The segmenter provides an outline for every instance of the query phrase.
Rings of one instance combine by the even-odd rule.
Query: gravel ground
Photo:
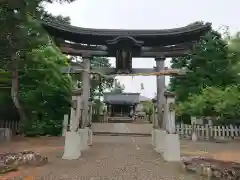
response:
[[[124,137],[96,136],[94,139],[93,146],[88,150],[82,153],[82,157],[78,160],[71,161],[61,160],[62,150],[61,146],[45,149],[45,151],[41,150],[43,154],[49,156],[50,163],[45,166],[32,169],[26,169],[22,170],[21,175],[22,176],[34,177],[34,180],[73,180],[135,180],[158,180],[162,179],[169,180],[197,180],[198,178],[190,174],[187,174],[181,170],[179,163],[167,163],[162,160],[161,156],[155,153],[151,145],[149,145],[150,137],[139,137],[135,138],[131,137]],[[59,143],[62,145],[62,139]]]
[[[60,159],[63,153],[64,137],[17,138],[9,143],[1,143],[0,148],[0,153],[9,152],[17,152],[25,150],[31,150],[40,153],[49,157],[49,164],[41,167],[33,168],[22,168],[16,172],[10,173],[4,176],[0,176],[0,180],[13,179],[21,179],[15,177],[25,177],[24,180],[199,180],[200,178],[192,174],[187,173],[181,170],[179,163],[168,163],[164,162],[161,156],[154,151],[151,142],[151,137],[138,137],[102,136],[93,136],[93,146],[82,153],[82,157],[78,160],[70,161]],[[204,142],[195,142],[183,140],[181,142],[181,155],[196,155],[213,157],[222,160],[230,160],[240,162],[240,146],[239,142],[222,143]],[[113,130],[119,132],[137,132],[150,131],[151,127],[141,125],[123,124],[111,124],[111,127],[106,128],[102,125],[97,128],[99,130]],[[104,127],[106,129],[100,129]]]

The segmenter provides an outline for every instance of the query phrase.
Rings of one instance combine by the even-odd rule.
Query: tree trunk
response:
[[[27,117],[21,104],[19,98],[19,75],[18,71],[17,60],[16,58],[12,58],[12,80],[11,95],[13,102],[17,110],[20,117],[21,122],[26,121],[27,119]]]

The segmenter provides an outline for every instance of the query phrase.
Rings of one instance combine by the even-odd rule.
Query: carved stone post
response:
[[[163,127],[162,126],[163,118],[162,113],[162,109],[164,102],[164,98],[163,94],[165,89],[165,76],[158,76],[156,77],[157,81],[157,100],[156,98],[157,103],[158,123],[159,128]],[[162,58],[155,58],[156,64],[156,71],[158,72],[164,70],[165,64],[164,66],[165,62],[165,58],[161,57]]]
[[[180,161],[180,145],[179,136],[180,135],[176,134],[175,120],[175,96],[173,93],[169,92],[165,92],[164,95],[166,99],[166,104],[165,108],[164,115],[166,122],[166,131],[164,143],[164,147],[163,158],[167,161]]]

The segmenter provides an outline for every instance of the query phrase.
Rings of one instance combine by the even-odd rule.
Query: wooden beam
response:
[[[133,68],[131,74],[129,74],[130,77],[132,73],[133,74],[149,74],[154,76],[155,75],[183,75],[187,72],[186,71],[178,69],[164,69],[163,71],[157,72],[156,72],[155,68]],[[116,73],[116,68],[93,68],[90,73],[95,73],[105,75],[112,75]],[[67,71],[70,69],[66,67],[64,67],[61,69],[62,73],[78,74],[83,72],[85,70],[81,68],[82,69],[75,68],[71,68],[71,71]],[[120,74],[119,74],[120,76],[122,75]],[[125,73],[124,75],[126,75]]]
[[[98,72],[104,74],[115,74],[116,72],[116,68],[92,68],[93,73],[94,72]],[[145,74],[150,73],[156,72],[154,68],[133,68],[132,70],[132,74],[143,73],[147,73]]]
[[[133,57],[145,57],[149,58],[150,57],[162,57],[160,56],[169,57],[173,57],[184,56],[189,53],[193,45],[193,43],[182,43],[184,44],[179,44],[175,45],[158,47],[143,47],[142,46],[140,54],[139,52],[133,52]],[[61,42],[60,41],[59,46],[60,50],[65,54],[76,56],[81,56],[84,54],[88,53],[92,55],[93,56],[102,56],[109,57],[109,53],[111,54],[114,52],[108,52],[108,47],[103,45],[99,46],[93,46],[73,43]]]
[[[62,52],[63,53],[69,55],[77,56],[81,56],[85,54],[91,54],[91,56],[101,56],[105,57],[103,56],[107,57],[108,56],[108,52],[106,51],[102,51],[98,50],[100,51],[88,50],[81,50],[75,49],[68,47],[60,47],[60,49]]]
[[[179,44],[166,46],[152,47],[143,47],[141,48],[142,52],[168,52],[179,51],[188,50],[192,48],[193,47],[193,43],[182,43],[184,44]]]
[[[93,68],[92,67],[91,72],[95,73],[94,72],[102,74],[112,74],[116,73],[116,68]],[[67,73],[74,74],[83,72],[85,70],[82,68],[74,67],[68,68],[70,67],[62,67],[61,69],[62,73]],[[133,74],[140,73],[150,73],[157,72],[152,68],[133,68],[132,71]]]
[[[138,55],[135,55],[135,57],[133,53],[133,57],[153,58],[158,57],[176,57],[188,55],[187,54],[191,51],[186,49],[184,50],[175,51],[165,52],[143,52]],[[95,56],[108,57],[108,52],[106,51],[97,51],[83,50],[79,50],[71,48],[61,47],[61,51],[65,54],[76,56],[81,56],[83,54],[92,54],[90,55]]]
[[[174,51],[170,52],[142,52],[140,56],[138,57],[145,57],[149,58],[164,57],[166,58],[171,57],[178,57],[185,56],[190,53],[190,50],[185,49],[185,50]]]
[[[59,42],[58,45],[60,48],[71,48],[77,50],[83,50],[98,51],[107,51],[108,49],[108,47],[103,45],[87,45],[76,43],[75,43]]]
[[[173,45],[166,46],[152,47],[148,47],[144,46],[140,49],[144,52],[167,52],[178,51],[182,50],[191,49],[193,45],[193,42],[189,43],[185,43]],[[108,51],[108,47],[104,45],[87,45],[76,43],[71,43],[60,41],[58,44],[59,47],[64,49],[64,48],[68,49],[69,48],[76,50],[81,50],[98,51]]]

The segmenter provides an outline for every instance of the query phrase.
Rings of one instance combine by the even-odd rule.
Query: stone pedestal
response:
[[[81,140],[80,136],[78,132],[68,131],[65,134],[65,138],[64,153],[62,157],[62,159],[71,160],[78,159],[81,155],[80,147],[81,141]]]
[[[88,128],[83,128],[85,129],[79,129],[78,132],[81,140],[79,141],[81,142],[80,145],[80,150],[87,150],[88,148]]]
[[[156,129],[156,134],[155,132],[156,136],[156,146],[155,151],[159,153],[163,153],[165,146],[165,141],[166,131],[161,129]]]
[[[163,157],[165,161],[172,162],[179,162],[181,160],[180,155],[180,144],[179,135],[177,134],[165,134],[165,139],[164,148]]]

